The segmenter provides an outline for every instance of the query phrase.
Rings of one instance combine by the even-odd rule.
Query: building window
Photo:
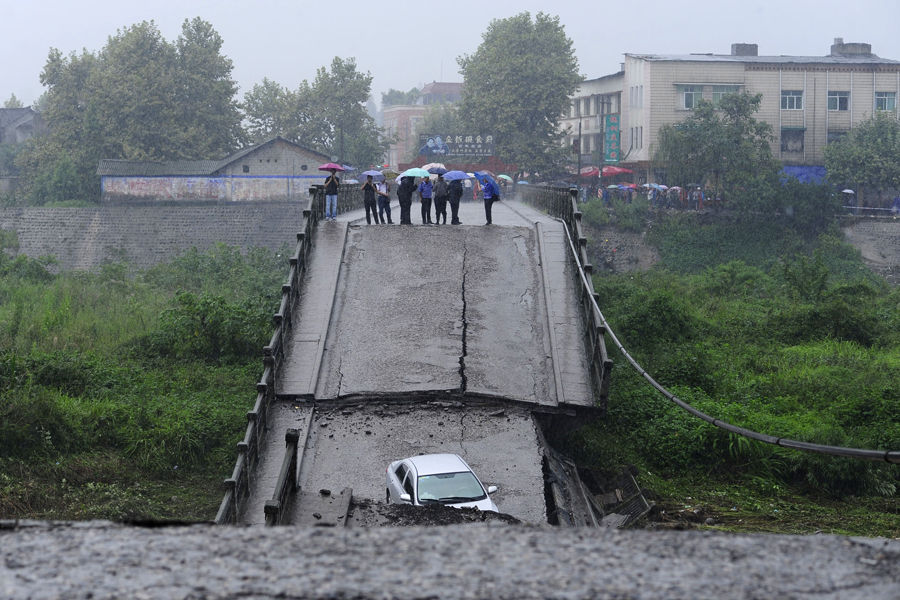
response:
[[[847,135],[848,131],[844,130],[828,130],[827,133],[826,143],[829,144],[840,140]]]
[[[714,105],[718,106],[723,96],[730,94],[735,94],[740,92],[740,85],[718,85],[712,87],[712,100]]]
[[[799,90],[783,90],[781,93],[781,110],[803,110],[803,92]]]
[[[829,111],[849,111],[849,92],[843,91],[829,91],[827,99],[827,107]]]
[[[248,173],[250,172],[250,168],[249,165],[244,164],[246,165],[242,165],[242,172],[244,173]]]
[[[896,92],[875,92],[875,110],[888,111],[896,111]]]
[[[681,92],[683,101],[682,105],[685,110],[692,110],[697,106],[697,102],[702,98],[702,86],[682,86]]]
[[[781,152],[804,152],[804,129],[782,129],[781,134]]]

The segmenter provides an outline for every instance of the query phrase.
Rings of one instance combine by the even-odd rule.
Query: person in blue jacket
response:
[[[483,184],[482,189],[483,193],[486,221],[486,225],[492,224],[492,218],[491,211],[493,202],[500,199],[499,189],[496,183],[490,179],[486,179]]]
[[[433,190],[433,186],[429,178],[425,178],[418,186],[418,190],[421,201],[421,208],[422,224],[432,224],[431,213],[431,209]]]

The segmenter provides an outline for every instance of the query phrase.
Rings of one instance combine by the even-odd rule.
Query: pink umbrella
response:
[[[329,170],[344,171],[345,169],[341,166],[333,162],[329,162],[318,167],[319,170]]]

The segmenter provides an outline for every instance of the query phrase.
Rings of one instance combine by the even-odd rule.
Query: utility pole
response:
[[[582,139],[582,121],[579,115],[578,133],[577,156],[576,185],[580,185],[581,170],[581,166],[582,146],[581,147]]]

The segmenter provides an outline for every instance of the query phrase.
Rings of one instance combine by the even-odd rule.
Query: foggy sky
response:
[[[624,53],[686,54],[708,52],[728,55],[732,42],[758,43],[760,55],[826,55],[835,37],[843,37],[845,42],[867,42],[880,57],[900,60],[900,0],[686,0],[646,0],[642,2],[494,0],[430,2],[447,8],[440,12],[426,8],[426,2],[408,0],[321,2],[305,0],[260,0],[237,2],[230,0],[159,0],[136,2],[129,0],[37,0],[29,4],[18,0],[0,0],[0,105],[14,93],[27,107],[45,91],[38,80],[51,46],[67,54],[85,49],[97,54],[116,30],[153,19],[166,41],[175,42],[184,20],[199,17],[211,23],[225,41],[221,52],[234,62],[232,76],[240,86],[239,97],[267,77],[292,90],[304,79],[313,81],[317,67],[328,66],[335,56],[356,58],[359,70],[373,74],[372,95],[380,104],[381,93],[393,88],[405,91],[432,81],[462,81],[455,58],[475,52],[491,19],[508,17],[523,11],[557,14],[574,46],[582,74],[591,79],[618,71]]]

